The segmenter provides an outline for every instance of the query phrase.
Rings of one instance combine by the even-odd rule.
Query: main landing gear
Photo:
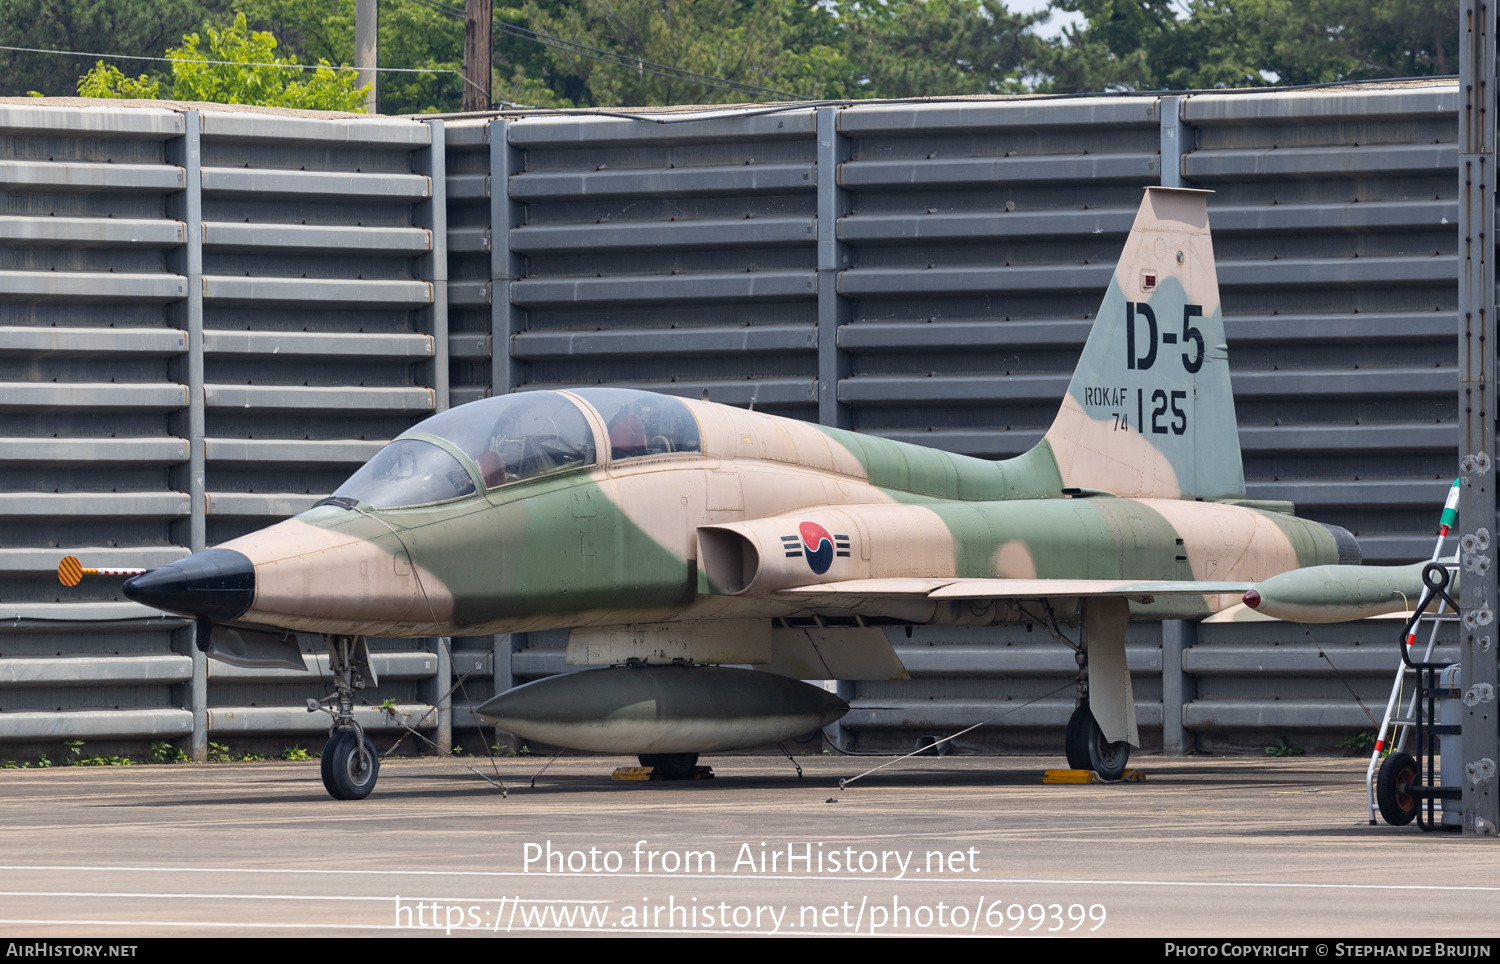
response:
[[[324,636],[330,655],[330,665],[335,693],[321,701],[309,699],[307,705],[309,712],[324,710],[333,716],[329,739],[322,753],[321,774],[326,791],[335,799],[354,800],[366,798],[377,783],[380,760],[373,743],[356,720],[353,712],[355,692],[366,687],[366,676],[371,685],[379,685],[371,664],[367,642],[363,637]]]
[[[699,754],[695,753],[671,753],[669,754],[639,754],[638,759],[641,767],[651,767],[660,771],[664,780],[693,780]]]
[[[1095,771],[1104,780],[1120,780],[1125,772],[1130,754],[1130,745],[1127,741],[1110,742],[1106,740],[1090,709],[1089,703],[1085,700],[1075,710],[1067,726],[1065,738],[1065,749],[1069,766],[1074,769]]]
[[[1081,645],[1074,651],[1079,670],[1076,684],[1077,704],[1067,726],[1065,736],[1065,752],[1071,769],[1095,771],[1102,779],[1111,781],[1121,779],[1125,773],[1131,747],[1128,741],[1111,742],[1106,739],[1090,708],[1087,634],[1086,630],[1082,635]]]

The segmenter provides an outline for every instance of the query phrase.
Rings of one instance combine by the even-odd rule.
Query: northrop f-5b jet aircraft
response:
[[[1065,746],[1071,765],[1118,777],[1139,738],[1124,646],[1127,621],[1202,617],[1231,605],[1255,582],[1299,567],[1359,561],[1357,543],[1346,530],[1296,518],[1290,504],[1246,499],[1205,192],[1150,187],[1141,206],[1056,420],[1036,448],[1008,461],[987,461],[704,401],[605,387],[519,393],[472,402],[427,419],[392,441],[329,498],[296,517],[132,578],[123,589],[135,601],[197,618],[199,646],[236,660],[276,659],[293,632],[321,634],[329,647],[336,692],[322,775],[337,798],[363,798],[375,785],[379,759],[352,714],[357,692],[371,677],[366,637],[427,637],[570,629],[567,662],[592,668],[497,693],[478,712],[497,727],[534,742],[630,755],[675,777],[691,773],[699,754],[770,744],[824,727],[847,711],[847,703],[802,679],[904,679],[905,670],[881,627],[1033,624],[1076,649],[1083,668]]]

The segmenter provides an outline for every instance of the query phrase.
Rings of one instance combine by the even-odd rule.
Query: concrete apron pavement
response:
[[[1040,784],[1043,768],[1066,765],[1054,758],[917,757],[840,790],[837,782],[883,760],[808,756],[800,780],[784,758],[711,758],[717,779],[690,783],[612,783],[609,771],[634,760],[563,757],[528,787],[542,759],[506,758],[498,762],[507,797],[466,767],[495,775],[485,759],[387,759],[374,794],[364,801],[338,802],[324,794],[317,762],[73,768],[0,771],[0,831],[6,840],[0,934],[11,937],[402,934],[417,936],[555,932],[610,934],[678,933],[1351,937],[1492,936],[1500,914],[1500,882],[1493,873],[1497,842],[1366,824],[1362,759],[1140,758],[1146,782],[1103,786]]]

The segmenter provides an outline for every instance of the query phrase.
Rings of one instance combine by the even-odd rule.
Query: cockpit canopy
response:
[[[598,412],[606,426],[613,461],[638,457],[701,452],[701,440],[696,420],[686,406],[673,397],[633,390],[613,388],[585,388],[574,391]]]
[[[490,398],[460,406],[426,420],[404,433],[402,437],[428,435],[450,442],[475,462],[487,488],[596,463],[594,435],[584,415],[570,398],[553,392],[529,392]]]
[[[423,421],[384,448],[335,492],[334,497],[358,500],[379,509],[412,506],[449,500],[502,486],[598,464],[595,440],[589,422],[574,400],[558,393],[543,391],[504,395],[462,405]],[[701,452],[701,441],[696,421],[685,405],[670,397],[626,389],[590,388],[575,392],[595,408],[606,426],[612,460]]]

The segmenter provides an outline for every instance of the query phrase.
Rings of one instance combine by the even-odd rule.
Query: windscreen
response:
[[[421,422],[408,432],[437,436],[451,442],[474,460],[490,488],[593,464],[596,460],[594,436],[584,415],[571,400],[555,392],[526,392],[485,399],[462,405]]]
[[[405,438],[392,441],[333,493],[335,497],[351,498],[378,508],[406,507],[444,501],[475,493],[475,488],[469,472],[452,455],[430,442]]]

